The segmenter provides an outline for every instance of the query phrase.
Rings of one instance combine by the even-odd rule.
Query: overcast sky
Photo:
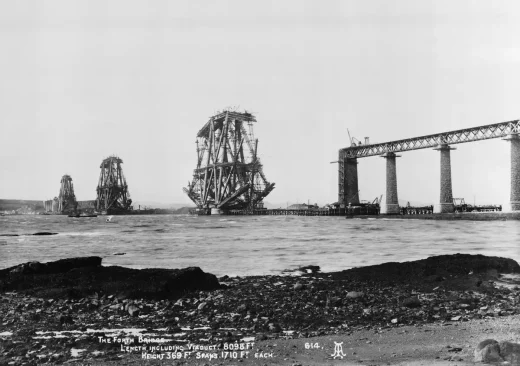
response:
[[[369,135],[371,142],[381,142],[500,122],[520,118],[520,3],[513,1],[261,1],[69,1],[38,1],[4,1],[0,3],[0,198],[25,199],[50,199],[58,194],[61,175],[71,174],[78,200],[94,199],[102,159],[113,154],[120,155],[133,201],[190,202],[182,193],[196,165],[195,134],[215,111],[236,106],[256,114],[255,136],[259,139],[258,151],[267,179],[277,186],[266,200],[275,203],[290,201],[329,203],[337,200],[337,163],[338,149],[349,146],[347,130],[360,140]],[[472,203],[505,203],[509,194],[509,144],[499,139],[458,145],[452,153],[453,193]],[[404,152],[397,162],[399,199],[434,203],[439,197],[439,152],[431,150]],[[379,157],[359,159],[359,185],[361,199],[371,200],[385,192],[385,160]]]

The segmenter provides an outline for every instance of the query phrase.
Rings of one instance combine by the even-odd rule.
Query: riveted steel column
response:
[[[504,211],[509,212],[516,211],[520,211],[520,138],[518,134],[510,134],[503,140],[509,141],[511,148],[511,161],[510,166],[511,170],[510,181],[510,202],[504,205]]]
[[[385,203],[381,204],[380,214],[400,214],[400,211],[398,201],[397,187],[396,168],[396,157],[400,157],[393,152],[389,152],[381,156],[386,159],[386,196]]]
[[[441,143],[438,147],[434,149],[440,151],[440,196],[439,203],[434,205],[434,213],[454,213],[454,207],[452,190],[451,169],[451,158],[450,151],[455,149],[445,143]]]

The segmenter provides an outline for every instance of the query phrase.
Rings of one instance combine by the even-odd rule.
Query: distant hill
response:
[[[30,207],[34,211],[43,211],[44,209],[42,200],[26,200],[4,199],[0,199],[0,211],[8,211],[17,210],[23,207]]]
[[[9,211],[18,210],[21,208],[26,207],[30,208],[30,211],[35,211],[37,212],[44,211],[43,201],[37,200],[27,200],[5,199],[0,199],[0,211]],[[133,204],[134,210],[137,210],[139,208],[139,204],[141,204],[141,209],[147,208],[168,209],[172,209],[174,214],[189,214],[189,210],[196,208],[193,206],[188,206],[185,204],[163,204],[155,202],[145,202],[141,201],[141,203],[137,202]]]
[[[189,205],[189,203],[166,203],[154,201],[133,201],[132,204],[134,208],[134,209],[138,209],[140,204],[141,208],[141,209],[148,208],[174,209],[177,209],[185,207]]]
[[[189,211],[196,208],[194,207],[183,207],[174,211],[173,214],[188,214],[191,212]]]

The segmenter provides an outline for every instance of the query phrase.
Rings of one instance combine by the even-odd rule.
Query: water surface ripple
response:
[[[0,234],[28,234],[45,231],[59,233],[51,236],[0,236],[0,269],[29,261],[46,261],[79,256],[101,256],[105,265],[116,265],[135,268],[177,268],[196,266],[217,275],[245,275],[278,274],[283,270],[311,264],[320,266],[324,272],[392,261],[403,261],[421,259],[433,255],[459,253],[494,255],[512,258],[520,262],[520,226],[518,221],[445,221],[382,219],[372,220],[360,219],[346,220],[341,217],[265,216],[214,216],[155,215],[114,216],[110,223],[102,215],[95,218],[70,218],[63,216],[0,216]]]

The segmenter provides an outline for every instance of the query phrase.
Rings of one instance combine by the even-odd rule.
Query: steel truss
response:
[[[197,165],[193,175],[193,179],[183,190],[196,205],[201,209],[217,208],[222,209],[254,209],[262,206],[262,201],[274,188],[274,183],[268,182],[263,172],[261,163],[257,153],[259,140],[254,138],[252,124],[256,119],[253,115],[247,112],[241,113],[230,111],[224,111],[210,118],[197,135]]]
[[[58,212],[63,213],[73,212],[76,211],[78,203],[77,203],[74,191],[72,182],[72,178],[68,175],[64,175],[61,179],[60,191],[58,198]]]
[[[398,152],[437,147],[441,143],[456,144],[476,141],[504,137],[510,134],[520,133],[520,120],[513,120],[505,122],[441,133],[406,139],[376,144],[370,144],[364,145],[360,144],[339,150],[338,169],[338,203],[345,204],[350,198],[346,197],[348,189],[347,176],[346,168],[348,163],[353,164],[357,164],[357,158],[359,158],[382,155],[389,152]]]
[[[128,186],[125,179],[121,165],[124,162],[119,157],[111,156],[111,157],[104,159],[100,166],[101,170],[97,190],[96,209],[100,211],[104,211],[108,213],[115,213],[127,211],[132,209],[130,195],[128,190]]]
[[[359,158],[380,155],[389,152],[398,152],[428,148],[437,147],[440,143],[455,144],[504,137],[509,134],[520,133],[520,119],[511,121],[488,125],[459,130],[412,138],[376,144],[352,146],[347,148],[341,149],[339,154],[340,160],[346,158]]]

